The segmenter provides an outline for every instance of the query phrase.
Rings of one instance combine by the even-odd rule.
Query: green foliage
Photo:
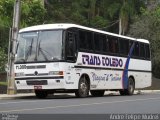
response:
[[[7,82],[0,82],[0,86],[1,86],[4,85],[2,86],[7,86]]]
[[[160,49],[160,18],[160,6],[159,6],[154,10],[150,11],[142,9],[142,16],[135,18],[134,22],[131,26],[129,34],[130,35],[134,37],[139,38],[148,39],[150,41],[151,45],[152,54],[153,74],[156,77],[160,78],[160,73],[159,75],[160,67]]]
[[[108,14],[111,20],[112,19],[118,19],[119,18],[118,14],[119,16],[119,11],[121,7],[121,3],[119,2],[114,2],[109,4],[111,5],[107,7],[109,8],[106,8],[107,13],[105,14]],[[105,3],[108,4],[110,3]]]
[[[12,24],[13,9],[14,0],[1,0],[0,3],[0,26],[6,27],[10,27]]]
[[[9,36],[9,30],[12,26],[13,15],[14,7],[15,0],[0,0],[0,71],[4,71],[4,68],[7,61],[8,46]],[[41,2],[41,0],[21,0],[21,13],[20,20],[21,18],[20,24],[20,28],[30,26],[32,25],[43,24],[45,16],[46,11]]]
[[[120,17],[122,20],[122,25],[124,29],[124,33],[126,33],[132,17],[136,15],[139,15],[141,8],[144,8],[144,1],[140,0],[44,0],[45,4],[43,6],[42,1],[43,0],[21,0],[21,7],[20,24],[20,28],[45,23],[45,24],[50,23],[74,23],[82,25],[100,29],[106,30],[111,32],[118,33],[119,29],[119,22],[118,24]],[[7,54],[7,51],[9,31],[4,32],[8,34],[3,34],[2,30],[1,29],[5,27],[5,28],[9,28],[12,26],[13,12],[13,8],[15,0],[0,0],[0,35],[1,33],[4,35],[0,36],[0,45]],[[159,15],[158,11],[157,16]]]
[[[21,0],[21,14],[20,19],[21,17],[20,26],[20,27],[24,27],[33,25],[42,24],[43,24],[46,11],[45,10],[41,2],[41,0],[31,0],[33,1],[27,0]],[[14,8],[14,4],[15,0],[1,0],[0,3],[0,26],[11,27],[12,25],[13,14]]]
[[[110,21],[105,20],[103,17],[99,16],[95,16],[91,21],[90,26],[96,28],[100,28],[100,29],[104,27],[108,26],[108,22]]]
[[[9,34],[9,28],[1,27],[0,25],[0,48],[4,48],[2,49],[6,51],[5,52],[7,55],[8,48]]]
[[[31,0],[33,1],[26,0],[22,0],[21,3],[21,22],[20,27],[25,27],[39,24],[43,24],[44,22],[45,15],[46,11],[43,6],[41,2],[41,0]]]
[[[5,69],[5,65],[7,62],[7,55],[5,53],[4,49],[0,47],[0,72],[3,72]]]
[[[64,22],[73,23],[79,24],[96,28],[102,28],[107,26],[109,21],[107,17],[106,18],[104,12],[104,7],[103,0],[81,0],[77,1],[69,0],[60,0],[62,1],[54,0],[48,0],[48,1],[45,7],[46,7],[47,13],[48,13],[46,17],[46,23],[60,22]]]

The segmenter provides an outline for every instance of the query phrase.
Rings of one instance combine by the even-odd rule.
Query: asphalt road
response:
[[[106,95],[103,97],[94,97],[90,96],[87,98],[76,98],[75,96],[71,95],[57,95],[49,97],[46,99],[38,99],[35,97],[24,97],[12,100],[0,100],[0,113],[9,113],[18,114],[16,113],[29,114],[100,114],[117,113],[121,114],[122,113],[134,114],[139,113],[151,113],[155,114],[160,113],[160,93],[146,93],[148,94],[143,94],[130,96],[110,95]]]

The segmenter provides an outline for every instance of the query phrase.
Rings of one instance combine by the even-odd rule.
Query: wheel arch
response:
[[[133,75],[130,75],[129,78],[132,78],[134,82],[135,85],[135,79]]]
[[[84,77],[85,77],[85,78],[87,81],[89,86],[88,86],[90,90],[90,78],[88,74],[85,73],[81,75],[79,80],[80,81],[81,78]],[[78,85],[79,83],[78,81]]]

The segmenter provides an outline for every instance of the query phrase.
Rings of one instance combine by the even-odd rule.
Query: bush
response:
[[[4,72],[5,70],[5,66],[7,62],[7,55],[5,53],[4,48],[3,50],[0,46],[0,72]]]

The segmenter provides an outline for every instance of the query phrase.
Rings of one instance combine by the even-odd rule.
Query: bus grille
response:
[[[47,85],[47,83],[48,85],[47,80],[35,80],[31,81],[26,81],[27,83],[27,85]]]

